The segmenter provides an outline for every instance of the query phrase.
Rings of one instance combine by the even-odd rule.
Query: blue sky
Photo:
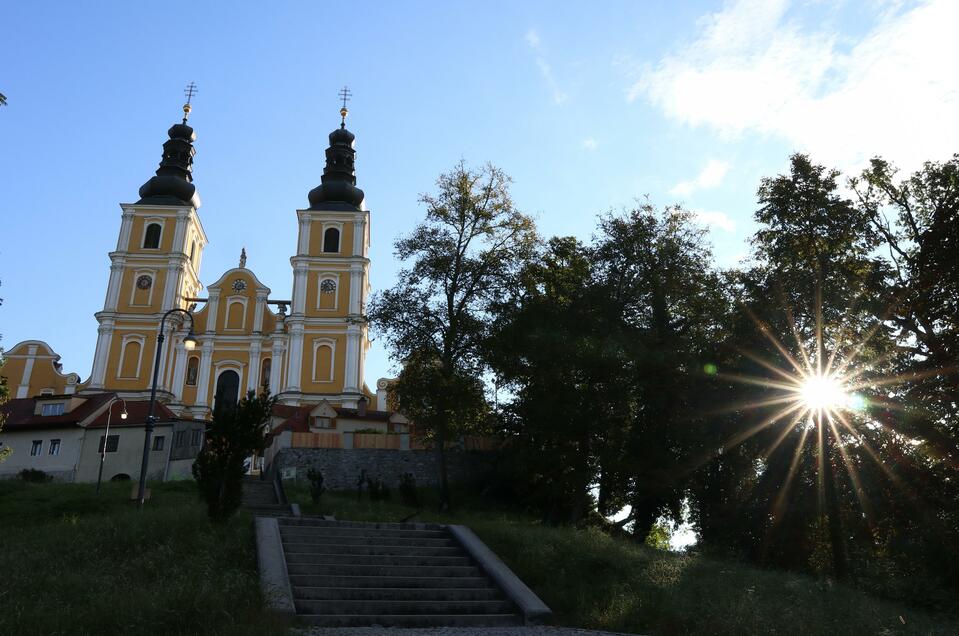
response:
[[[66,370],[88,376],[108,274],[108,252],[115,247],[122,202],[131,202],[157,167],[166,129],[179,118],[183,86],[193,80],[200,86],[191,121],[198,135],[194,174],[203,203],[200,214],[210,240],[200,277],[209,285],[233,265],[245,245],[249,266],[279,299],[290,297],[297,208],[307,207],[307,192],[319,182],[327,133],[338,124],[337,91],[346,83],[354,93],[348,127],[357,135],[357,176],[372,213],[372,283],[375,290],[391,286],[397,268],[391,243],[423,217],[417,198],[461,157],[473,165],[491,161],[511,174],[516,206],[536,216],[542,234],[591,237],[597,213],[624,208],[646,194],[658,205],[680,202],[698,213],[711,232],[719,265],[730,266],[746,253],[759,178],[782,172],[792,151],[808,151],[819,161],[852,172],[877,153],[908,169],[959,150],[959,80],[952,67],[959,47],[952,31],[959,22],[958,2],[748,0],[737,2],[510,2],[94,3],[6,2],[0,14],[0,89],[10,104],[0,110],[0,181],[3,233],[0,243],[0,331],[6,346],[31,337],[48,341],[61,356]],[[367,363],[367,382],[391,373],[387,354],[376,342]]]

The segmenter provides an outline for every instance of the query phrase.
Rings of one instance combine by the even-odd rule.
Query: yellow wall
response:
[[[147,211],[136,213],[133,220],[128,251],[135,253],[145,254],[168,253],[174,250],[173,241],[175,232],[176,216],[166,216],[158,214],[154,217]],[[153,222],[159,222],[162,227],[159,249],[147,249],[143,247],[146,225]]]
[[[54,394],[64,394],[67,384],[67,375],[57,371],[54,365],[56,354],[44,344],[38,344],[36,353],[32,354],[34,361],[30,376],[27,397],[32,397],[40,394],[43,389],[52,389]],[[20,343],[7,351],[6,363],[0,369],[0,374],[6,381],[11,397],[15,396],[19,386],[22,382],[28,358],[13,357],[9,356],[29,355],[29,347],[34,343]]]

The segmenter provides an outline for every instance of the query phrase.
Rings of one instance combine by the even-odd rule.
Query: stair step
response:
[[[313,600],[373,600],[388,599],[392,600],[443,601],[458,601],[503,600],[503,596],[498,589],[491,587],[463,588],[413,588],[357,587],[353,588],[337,587],[293,587],[293,594],[296,599]]]
[[[378,555],[389,556],[460,556],[466,554],[461,548],[454,546],[405,546],[368,544],[355,545],[349,544],[290,542],[284,544],[284,550],[287,555],[296,554]]]
[[[341,627],[362,626],[407,627],[481,626],[501,626],[520,625],[521,621],[517,615],[511,614],[489,614],[469,615],[465,614],[441,615],[354,615],[347,614],[332,615],[302,614],[296,618],[315,626]]]
[[[450,538],[448,532],[444,530],[383,529],[363,528],[316,527],[287,524],[283,524],[281,531],[286,534],[332,537],[381,537],[426,539],[435,538]]]
[[[463,614],[471,615],[482,614],[507,614],[512,608],[509,602],[500,600],[460,601],[383,600],[313,600],[301,599],[294,602],[298,614],[326,614],[405,615],[440,614],[444,615]]]
[[[298,532],[281,524],[280,531],[284,546],[295,543],[335,545],[397,546],[426,547],[455,547],[451,538],[415,538],[399,537],[335,536],[315,535],[311,533]]]
[[[416,589],[433,588],[481,588],[490,586],[489,581],[484,577],[476,575],[468,576],[418,576],[360,575],[355,573],[345,574],[320,573],[314,572],[306,574],[301,574],[290,572],[289,579],[291,585],[294,589],[318,587],[345,588],[412,588]]]
[[[412,555],[379,555],[329,554],[292,553],[286,555],[287,564],[307,565],[311,564],[324,565],[344,565],[367,566],[379,565],[388,566],[469,566],[471,562],[468,556],[434,556]]]
[[[308,574],[325,575],[334,575],[421,577],[472,577],[479,576],[479,569],[474,566],[431,566],[369,565],[337,564],[301,564],[287,562],[287,569],[290,575]]]
[[[293,526],[332,528],[380,529],[405,530],[428,530],[441,531],[445,530],[445,525],[433,523],[406,523],[372,522],[333,521],[313,516],[305,516],[284,523],[284,525]]]

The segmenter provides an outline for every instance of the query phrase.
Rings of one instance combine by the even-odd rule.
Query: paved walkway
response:
[[[514,627],[452,627],[412,629],[406,628],[386,628],[372,627],[350,628],[317,628],[298,630],[302,634],[310,636],[635,636],[626,634],[570,628],[539,626],[516,626]]]

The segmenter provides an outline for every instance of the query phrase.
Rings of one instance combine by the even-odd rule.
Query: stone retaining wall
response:
[[[323,475],[325,488],[332,490],[344,490],[356,488],[361,471],[365,469],[368,476],[382,481],[391,488],[398,487],[401,476],[406,473],[412,473],[418,486],[438,485],[438,473],[436,453],[431,450],[347,449],[300,448],[284,448],[277,453],[270,470],[279,470],[283,478],[306,479],[306,473],[311,468],[319,469]],[[492,466],[495,452],[449,451],[447,455],[448,477],[451,483],[477,482],[483,480]]]

